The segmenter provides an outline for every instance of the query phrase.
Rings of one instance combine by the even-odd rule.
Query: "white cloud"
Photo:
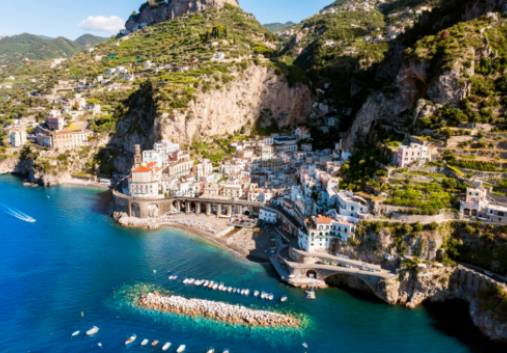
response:
[[[115,34],[125,27],[124,26],[125,21],[117,16],[89,16],[80,23],[80,27],[86,30],[111,34]]]

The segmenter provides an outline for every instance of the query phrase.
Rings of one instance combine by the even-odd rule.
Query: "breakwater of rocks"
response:
[[[299,328],[303,325],[300,319],[291,315],[264,310],[251,309],[243,306],[229,304],[221,302],[198,299],[187,298],[179,296],[164,294],[157,291],[142,294],[137,301],[137,305],[143,308],[153,310],[178,314],[195,317],[201,317],[234,325],[240,325],[254,327],[293,328]]]

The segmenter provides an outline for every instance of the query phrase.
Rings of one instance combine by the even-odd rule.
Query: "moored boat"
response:
[[[213,348],[209,348],[211,349],[208,349],[207,353],[215,353],[215,349]]]
[[[76,331],[74,331],[71,336],[74,337],[78,336],[79,334],[80,336],[80,331],[78,330]]]
[[[155,347],[158,346],[159,342],[159,340],[153,340],[151,344],[153,346],[151,347]]]
[[[149,341],[149,340],[145,338],[145,339],[142,340],[141,345],[142,347],[143,345],[143,347],[148,345]]]
[[[137,338],[137,335],[133,334],[135,335],[130,336],[125,342],[125,344],[126,346],[131,344],[135,342]]]
[[[172,345],[171,342],[166,342],[162,347],[162,351],[166,351],[170,349],[171,345]]]
[[[186,349],[186,345],[180,345],[177,349],[177,351],[175,352],[179,353],[183,353]]]
[[[287,302],[288,298],[287,296],[283,296],[283,298],[282,296],[280,300],[282,303]]]
[[[96,335],[99,331],[99,328],[97,326],[93,326],[93,327],[86,331],[86,335],[88,336],[92,336]]]

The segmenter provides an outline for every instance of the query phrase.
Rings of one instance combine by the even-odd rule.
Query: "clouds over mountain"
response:
[[[125,21],[117,16],[102,16],[89,16],[80,23],[80,27],[85,30],[90,31],[111,34],[115,34],[125,27],[124,26]]]

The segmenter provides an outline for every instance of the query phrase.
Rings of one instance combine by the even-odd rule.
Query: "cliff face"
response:
[[[156,1],[150,1],[141,6],[139,13],[131,16],[126,23],[126,29],[129,31],[133,31],[141,25],[150,25],[169,20],[188,14],[203,11],[210,8],[221,8],[226,5],[239,6],[238,0],[170,0],[166,3],[156,4]]]
[[[501,13],[507,13],[507,7],[504,1],[494,0],[469,0],[459,4],[450,2],[448,6],[444,3],[432,13],[422,18],[421,22],[395,45],[378,70],[377,77],[391,76],[392,80],[385,81],[382,88],[373,92],[365,101],[357,112],[345,143],[348,148],[352,148],[357,142],[366,140],[370,131],[378,123],[410,130],[417,121],[431,114],[440,107],[456,107],[471,95],[472,77],[477,73],[477,67],[481,60],[489,60],[495,57],[497,50],[493,48],[486,32],[491,28],[498,28],[506,22]],[[464,39],[456,37],[458,31],[467,25],[471,25],[465,30]],[[487,19],[479,22],[478,18],[487,15]],[[393,67],[392,62],[401,63]],[[408,42],[409,49],[405,50]]]
[[[176,110],[171,113],[163,114],[160,124],[160,134],[162,138],[182,142],[190,142],[199,137],[217,136],[238,133],[243,127],[247,130],[256,124],[260,118],[260,123],[270,124],[273,118],[280,127],[292,126],[304,121],[311,111],[313,99],[312,94],[308,87],[303,85],[290,86],[284,77],[276,75],[271,69],[264,66],[253,65],[244,71],[235,73],[232,81],[219,89],[200,93],[189,105],[185,110]]]

